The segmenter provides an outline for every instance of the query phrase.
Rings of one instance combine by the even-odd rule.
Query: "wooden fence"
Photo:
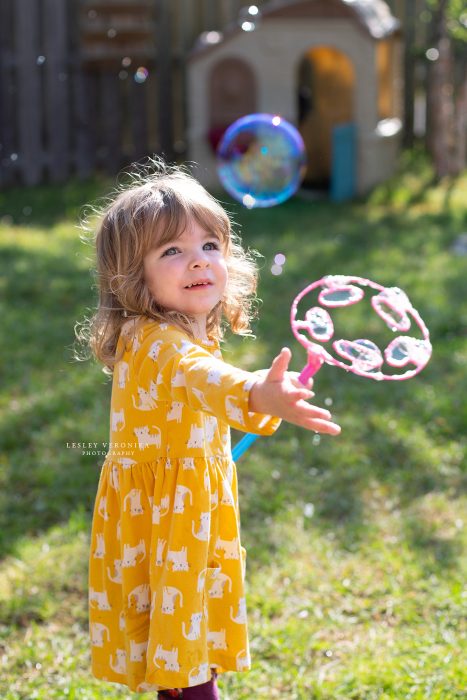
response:
[[[241,0],[0,0],[0,187],[19,183],[33,185],[44,181],[63,182],[72,174],[84,179],[99,169],[112,174],[128,163],[152,153],[162,153],[170,160],[184,155],[186,117],[185,58],[202,31],[219,30],[237,19],[240,8],[246,4]]]

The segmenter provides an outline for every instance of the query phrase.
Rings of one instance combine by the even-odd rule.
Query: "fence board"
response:
[[[13,61],[13,51],[11,34],[12,18],[12,0],[5,0],[0,5],[0,185],[13,184],[15,172],[15,160],[16,154],[14,140],[14,97],[15,87],[13,81],[12,67]]]
[[[169,0],[157,0],[156,33],[157,59],[158,99],[158,108],[160,143],[161,151],[167,160],[172,160],[174,155],[173,144],[173,127],[172,80],[171,76],[172,70],[172,60],[170,26],[170,15]]]
[[[40,183],[43,171],[42,164],[42,153],[41,138],[42,116],[41,81],[40,71],[42,67],[37,64],[37,59],[40,54],[39,37],[39,7],[36,0],[16,0],[14,7],[15,39],[17,67],[17,81],[19,142],[19,157],[18,162],[24,182],[29,185]]]
[[[102,70],[100,77],[100,123],[101,127],[99,135],[101,140],[102,146],[98,151],[98,157],[106,171],[110,174],[117,172],[120,168],[123,162],[122,151],[122,104],[118,74],[113,70]]]
[[[82,179],[90,177],[96,166],[97,136],[98,75],[85,70],[80,65],[76,65],[73,70],[73,93],[74,103],[72,129],[74,140],[74,161],[78,177]]]
[[[69,153],[69,99],[68,95],[69,85],[69,70],[67,58],[68,41],[67,28],[67,11],[66,4],[61,0],[44,0],[43,8],[45,17],[44,30],[45,76],[45,122],[48,151],[48,167],[51,180],[55,182],[64,181],[68,175],[70,162]]]
[[[132,147],[131,160],[139,160],[148,154],[148,125],[147,102],[147,91],[140,85],[132,81],[130,86],[129,95],[129,108],[131,129]]]

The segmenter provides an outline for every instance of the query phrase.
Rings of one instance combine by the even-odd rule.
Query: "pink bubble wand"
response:
[[[307,363],[299,376],[300,382],[306,385],[309,379],[316,374],[324,363],[342,368],[357,375],[377,380],[405,380],[413,377],[425,367],[431,356],[432,348],[427,327],[405,293],[397,287],[384,287],[365,278],[340,275],[328,275],[314,282],[301,291],[294,300],[291,307],[290,320],[294,336],[307,351]],[[374,342],[368,339],[347,340],[340,339],[332,341],[332,347],[339,358],[334,356],[319,343],[330,341],[334,335],[334,324],[327,309],[350,306],[364,299],[365,291],[362,287],[368,287],[377,292],[371,298],[371,306],[392,331],[399,333],[382,352]],[[298,305],[302,298],[321,287],[318,297],[319,306],[312,306],[306,313],[304,319],[297,319]],[[236,461],[259,436],[249,432],[233,447],[232,458]],[[384,362],[391,367],[398,369],[414,365],[401,374],[388,374],[381,371]],[[413,322],[422,333],[422,339],[402,334],[411,328]]]

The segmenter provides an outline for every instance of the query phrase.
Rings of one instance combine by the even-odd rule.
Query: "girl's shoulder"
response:
[[[198,345],[208,350],[218,356],[220,349],[219,341],[211,335],[208,339],[203,339],[193,338],[181,328],[173,324],[166,322],[162,322],[152,319],[146,318],[141,324],[138,337],[139,342],[139,346],[143,345],[147,348],[156,344],[160,346],[164,344],[170,344],[176,346],[184,351],[193,345]]]

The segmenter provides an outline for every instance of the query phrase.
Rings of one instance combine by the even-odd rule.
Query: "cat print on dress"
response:
[[[155,361],[158,359],[161,347],[163,343],[163,341],[162,340],[158,340],[153,343],[152,344],[149,350],[148,357]]]
[[[214,631],[208,630],[207,636],[207,640],[208,644],[212,644],[214,649],[225,650],[227,649],[226,638],[226,629],[222,629],[218,631]]]
[[[125,513],[129,504],[129,510],[132,517],[140,515],[144,513],[144,510],[141,504],[141,499],[142,493],[141,489],[134,488],[127,493],[123,500],[123,509]]]
[[[126,659],[126,651],[122,649],[117,649],[116,654],[115,663],[111,654],[109,663],[110,667],[115,673],[120,674],[125,674],[127,670]]]
[[[123,551],[123,557],[122,564],[123,568],[133,567],[142,562],[146,557],[146,547],[145,540],[141,539],[137,545],[133,546],[127,545],[129,544],[124,544]],[[137,560],[141,555],[141,559]]]
[[[92,607],[96,607],[102,611],[108,611],[112,609],[108,600],[107,592],[106,590],[100,591],[96,591],[91,587],[89,590],[89,602]]]
[[[122,583],[122,560],[118,559],[114,559],[113,567],[114,571],[112,572],[110,568],[111,567],[107,567],[107,573],[108,577],[112,582],[117,583]]]
[[[190,626],[187,634],[186,629],[185,622],[182,623],[182,632],[184,637],[189,640],[192,641],[199,639],[201,635],[201,624],[203,616],[202,612],[193,613],[190,619]]]
[[[129,370],[129,364],[121,360],[118,367],[118,385],[120,389],[124,389],[128,378]]]
[[[150,588],[148,584],[141,584],[134,588],[128,595],[128,608],[135,607],[137,613],[147,612],[150,608]]]
[[[231,619],[238,624],[246,624],[247,620],[246,600],[245,597],[239,599],[237,612],[235,616],[233,614],[233,609],[231,606],[230,613]]]
[[[167,541],[159,538],[157,542],[156,553],[156,557],[155,562],[156,566],[163,566],[164,562],[163,557],[163,552],[167,543]]]
[[[132,395],[133,405],[135,408],[141,411],[148,411],[152,410],[156,407],[157,395],[157,386],[155,382],[151,380],[149,392],[141,387],[137,386],[138,400],[138,404],[135,400],[134,394]]]
[[[93,553],[93,557],[96,558],[103,559],[105,554],[105,542],[103,534],[98,532],[96,535],[96,545],[95,549]]]
[[[170,650],[165,650],[162,644],[157,644],[156,651],[153,660],[156,667],[160,669],[160,665],[156,662],[162,659],[165,663],[165,670],[174,671],[179,672],[178,654],[179,652],[178,648],[174,647]]]
[[[167,421],[176,421],[177,423],[181,423],[183,415],[183,408],[184,404],[179,401],[173,401],[170,408],[169,412],[167,414]]]
[[[140,450],[143,450],[150,445],[154,445],[156,447],[160,447],[161,443],[161,431],[159,427],[152,425],[154,426],[143,426],[136,428],[134,428],[134,432],[138,440]],[[156,433],[150,433],[150,428],[154,429]]]
[[[241,425],[244,425],[244,418],[242,409],[234,404],[238,399],[234,396],[227,396],[225,399],[225,405],[227,414],[231,420],[236,422]]]
[[[212,585],[208,590],[208,594],[209,598],[217,598],[219,599],[224,597],[224,589],[227,585],[227,589],[231,594],[232,590],[232,579],[224,573],[220,572],[214,578]]]
[[[203,663],[198,667],[190,670],[189,677],[189,688],[209,681],[210,678],[209,667],[207,663]]]
[[[172,566],[172,571],[188,571],[189,567],[187,559],[187,547],[185,546],[178,550],[169,550],[167,554],[167,560],[166,558],[167,567],[171,562]]]
[[[194,519],[192,522],[192,533],[198,540],[209,541],[210,523],[211,517],[210,512],[201,512],[199,520],[198,532],[195,532],[196,526]]]
[[[216,541],[215,549],[217,553],[218,549],[222,552],[225,559],[240,559],[239,548],[239,541],[237,537],[232,540],[222,540],[219,536]]]
[[[144,660],[146,653],[148,645],[148,640],[141,642],[137,643],[136,641],[130,639],[130,661],[135,662],[140,662]]]
[[[236,661],[236,667],[238,671],[241,671],[250,668],[251,664],[251,660],[250,655],[248,650],[242,650],[237,654]]]
[[[98,510],[100,516],[106,521],[108,521],[110,517],[109,513],[107,511],[107,498],[108,497],[104,496],[100,499],[99,503]]]
[[[187,448],[192,449],[199,449],[203,448],[205,435],[204,428],[193,425],[191,425],[190,431],[190,435],[189,439],[187,443]]]
[[[165,517],[169,513],[170,507],[170,497],[168,494],[162,498],[160,504],[156,505],[153,505],[152,510],[152,523],[157,525],[161,523],[161,518]]]
[[[163,591],[163,597],[161,610],[163,614],[173,615],[175,612],[177,601],[180,607],[183,607],[183,596],[180,590],[174,587],[168,586],[164,586]]]
[[[176,489],[173,509],[173,513],[181,514],[184,513],[185,507],[185,503],[187,496],[191,506],[193,503],[193,496],[192,492],[189,488],[182,485],[177,485]]]
[[[118,411],[113,411],[111,415],[111,428],[113,432],[122,431],[125,427],[125,416],[123,408]]]
[[[109,627],[103,624],[95,622],[90,624],[91,642],[93,646],[103,647],[105,642],[110,642],[110,632]]]

